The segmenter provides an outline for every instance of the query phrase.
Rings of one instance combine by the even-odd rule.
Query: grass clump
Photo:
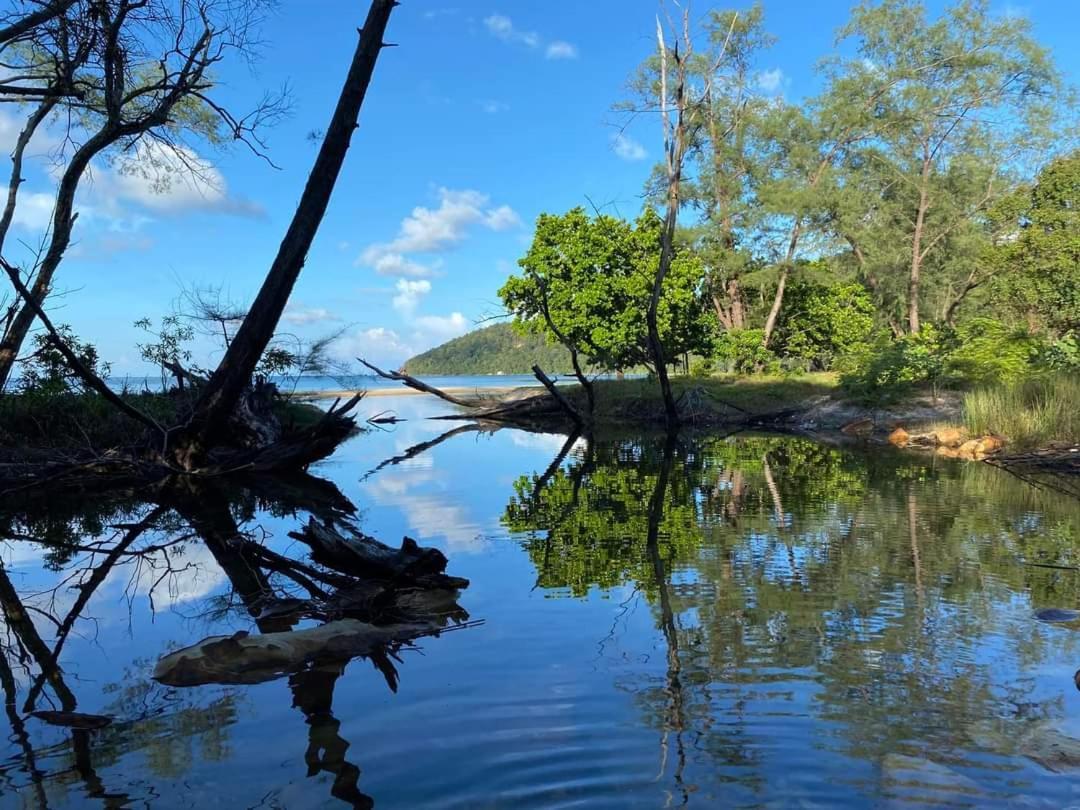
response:
[[[975,435],[993,434],[1003,436],[1016,448],[1034,448],[1060,443],[1080,443],[1080,374],[1062,372],[1041,374],[1013,382],[979,388],[965,394],[963,409],[966,427]]]
[[[778,412],[802,405],[813,397],[833,394],[838,388],[837,375],[823,372],[797,375],[761,375],[747,376],[727,375],[715,377],[676,377],[671,380],[675,396],[692,398],[696,406],[707,409],[714,421],[721,422],[745,415],[758,416]],[[595,417],[599,423],[639,422],[651,416],[662,416],[662,399],[658,382],[651,378],[617,380],[600,380],[595,382],[596,402]],[[584,393],[577,386],[566,393],[584,408]]]

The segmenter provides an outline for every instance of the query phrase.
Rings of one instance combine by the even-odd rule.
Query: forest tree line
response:
[[[665,153],[670,158],[679,140],[680,176],[659,165],[646,183],[644,212],[632,223],[602,208],[541,215],[531,247],[499,294],[519,328],[544,333],[580,356],[584,365],[612,370],[654,361],[645,322],[673,186],[679,216],[656,318],[667,364],[694,358],[697,371],[836,370],[863,390],[927,382],[1008,380],[1042,367],[1080,369],[1080,167],[1073,91],[1022,16],[994,14],[985,0],[960,0],[934,19],[916,0],[860,3],[838,33],[836,52],[819,60],[817,94],[794,102],[762,87],[761,74],[774,44],[761,3],[745,10],[712,10],[696,28],[692,19],[658,21],[659,54],[646,60],[631,79],[632,98],[616,109],[642,126],[678,110],[681,121],[674,142],[667,126]],[[666,32],[674,32],[675,48],[665,44]]]

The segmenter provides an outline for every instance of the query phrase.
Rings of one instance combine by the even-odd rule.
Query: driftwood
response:
[[[380,627],[353,619],[345,619],[309,629],[254,635],[241,631],[231,636],[215,636],[165,656],[158,662],[153,674],[154,679],[169,686],[186,687],[210,684],[254,684],[269,681],[318,661],[348,660],[352,658],[376,654],[388,645],[405,642],[438,632],[439,628],[430,622],[422,621]]]
[[[463,409],[463,413],[434,417],[440,419],[463,419],[513,425],[527,428],[533,425],[549,426],[553,423],[566,422],[567,416],[575,426],[580,426],[581,414],[559,393],[562,402],[549,392],[527,396],[512,400],[496,400],[479,397],[463,398],[446,392],[401,371],[387,372],[361,358],[356,359],[382,378],[399,382],[412,389],[435,396]]]
[[[558,389],[554,381],[548,377],[539,365],[533,365],[532,370],[534,375],[541,383],[562,409],[566,412],[579,428],[585,426],[585,419],[581,414]]]
[[[453,404],[467,408],[476,407],[476,401],[463,399],[443,391],[401,371],[388,372],[381,369],[362,358],[357,358],[359,362],[383,379],[400,382],[404,385],[415,390],[435,396]]]
[[[405,537],[400,549],[395,549],[352,529],[347,536],[338,531],[331,523],[311,519],[302,531],[288,534],[312,548],[312,559],[336,570],[364,576],[398,581],[423,583],[426,587],[455,588],[467,587],[467,580],[446,575],[447,558],[437,549],[420,547],[413,539]]]

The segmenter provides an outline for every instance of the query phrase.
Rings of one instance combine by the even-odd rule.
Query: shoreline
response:
[[[419,391],[402,386],[401,388],[348,389],[309,391],[297,391],[287,395],[287,399],[303,401],[348,398],[365,391],[365,398],[380,397],[415,396],[434,396],[428,393]],[[484,388],[468,387],[449,387],[441,389],[446,393],[456,396],[475,395],[479,400],[489,396],[500,396],[519,390],[542,389],[540,385],[534,386],[513,386]]]

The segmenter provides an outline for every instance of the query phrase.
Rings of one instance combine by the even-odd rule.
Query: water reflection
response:
[[[335,687],[351,660],[369,659],[391,690],[397,691],[399,653],[420,637],[467,626],[468,615],[456,602],[458,590],[469,582],[442,573],[447,561],[438,550],[421,548],[408,539],[395,551],[358,532],[355,506],[331,483],[305,474],[286,478],[254,478],[228,486],[174,480],[136,491],[4,503],[0,539],[39,546],[43,568],[57,575],[50,587],[18,587],[0,561],[0,599],[7,636],[0,641],[0,675],[6,714],[19,755],[0,766],[0,795],[17,796],[25,806],[45,807],[70,801],[68,790],[78,783],[83,796],[110,808],[164,800],[153,785],[154,778],[182,779],[194,762],[191,746],[197,742],[200,761],[219,761],[230,758],[229,727],[237,722],[243,693],[228,687],[209,699],[186,686],[256,684],[287,677],[293,707],[301,713],[309,731],[303,758],[310,777],[330,773],[330,795],[355,808],[371,808],[375,802],[358,788],[361,769],[346,757],[349,746],[332,711]],[[245,619],[256,631],[211,637],[182,649],[165,649],[160,660],[143,660],[103,690],[108,697],[99,715],[81,711],[79,692],[88,690],[100,706],[100,688],[70,680],[60,663],[69,637],[97,623],[86,608],[109,585],[119,585],[129,611],[192,603],[199,623],[215,626]],[[125,775],[124,784],[144,782],[142,791],[111,790],[102,774],[131,752],[141,753],[150,779]],[[290,548],[275,550],[257,520],[266,517],[282,518],[296,527]]]
[[[329,472],[334,478],[251,479],[230,488],[166,484],[150,489],[2,504],[0,679],[11,736],[0,769],[0,803],[33,807],[153,805],[455,807],[858,806],[1060,806],[1080,802],[1079,696],[1073,680],[1080,652],[1076,623],[1036,621],[1080,606],[1080,503],[984,466],[838,448],[791,436],[553,436],[454,426],[447,433],[414,420],[347,446]],[[414,557],[408,562],[411,588],[384,589],[386,577],[359,576],[343,538],[360,531],[434,538],[475,581],[463,596]],[[454,634],[398,670],[411,639],[469,624],[464,608],[494,620],[481,632]],[[353,620],[404,636],[392,641],[357,635]],[[389,699],[402,673],[411,687]]]
[[[520,478],[503,517],[506,526],[520,537],[549,596],[579,597],[628,585],[652,608],[666,663],[662,675],[626,681],[647,723],[659,730],[658,769],[673,801],[750,803],[868,799],[922,802],[1009,803],[1027,795],[1039,782],[1031,761],[1071,771],[1080,765],[1077,741],[1053,730],[1068,721],[1063,696],[1072,669],[1057,672],[1059,688],[1048,693],[1036,677],[1063,649],[1076,656],[1076,636],[1042,633],[1032,620],[1032,607],[1079,603],[1076,539],[1080,523],[1075,502],[1049,491],[1022,485],[982,465],[929,466],[921,459],[887,453],[862,455],[791,437],[677,438],[593,442],[564,467]],[[837,756],[854,763],[831,789],[821,782]],[[1047,756],[1039,737],[1053,734],[1066,749]]]

